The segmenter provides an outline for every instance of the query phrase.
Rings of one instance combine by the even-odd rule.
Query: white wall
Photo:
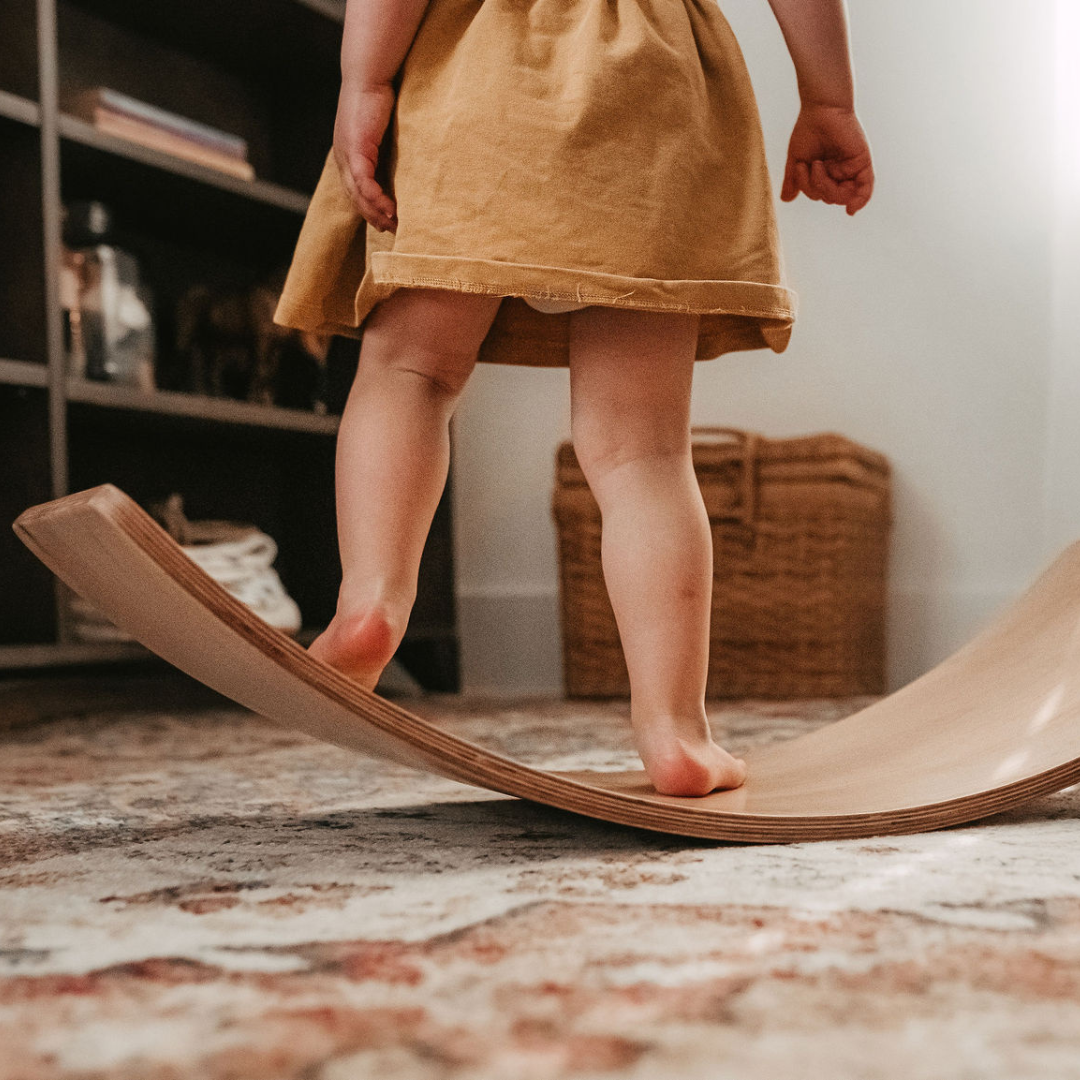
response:
[[[778,208],[790,284],[799,295],[801,311],[787,353],[740,353],[696,365],[693,422],[746,426],[776,436],[835,430],[885,453],[893,462],[895,524],[890,594],[891,685],[897,688],[949,654],[1001,605],[1021,591],[1061,543],[1080,535],[1080,502],[1072,479],[1080,469],[1080,332],[1070,299],[1080,281],[1074,245],[1055,241],[1064,214],[1076,216],[1078,187],[1063,179],[1077,112],[1054,111],[1065,96],[1055,86],[1055,18],[1068,19],[1074,0],[1035,0],[1023,6],[988,0],[849,0],[860,114],[875,153],[878,186],[872,203],[855,217],[803,198]],[[557,692],[560,686],[556,547],[550,511],[555,445],[570,434],[567,373],[480,366],[462,401],[455,425],[456,540],[465,688],[474,692]],[[797,104],[793,69],[766,0],[722,0],[754,76],[776,189]]]
[[[1044,550],[1047,557],[1080,535],[1080,332],[1080,70],[1076,61],[1080,54],[1080,7],[1075,0],[1057,0],[1057,36],[1056,224],[1053,252],[1053,322],[1054,336],[1048,392],[1049,406],[1045,500]]]

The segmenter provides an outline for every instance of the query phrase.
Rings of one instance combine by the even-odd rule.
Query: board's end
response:
[[[30,544],[36,523],[59,514],[63,514],[93,502],[115,504],[132,502],[131,498],[118,487],[110,483],[105,483],[53,500],[28,507],[12,523],[13,530],[24,543]]]

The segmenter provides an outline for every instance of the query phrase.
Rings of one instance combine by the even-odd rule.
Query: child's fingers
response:
[[[359,191],[362,199],[366,201],[376,214],[388,225],[393,221],[395,209],[393,201],[387,196],[373,176],[364,175],[360,180]]]
[[[395,208],[392,200],[386,195],[374,177],[374,164],[365,154],[357,153],[351,156],[341,171],[344,183],[353,204],[365,220],[381,231],[396,230]]]
[[[870,190],[865,190],[855,194],[847,204],[847,212],[849,216],[853,215],[863,208],[870,201]]]
[[[780,197],[782,201],[790,201],[796,198],[799,190],[798,184],[794,173],[793,162],[789,159],[786,165],[785,170]]]
[[[851,192],[850,197],[846,200],[847,212],[850,216],[864,207],[869,201],[873,193],[874,177],[872,167],[868,166],[850,182]]]
[[[819,181],[819,174],[814,167],[814,163],[803,161],[797,161],[795,168],[795,172],[798,179],[800,189],[812,200],[821,201],[825,199],[825,192],[821,189]]]
[[[829,174],[834,180],[839,181],[852,180],[869,167],[869,161],[865,156],[852,157],[854,158],[830,159],[825,163]]]
[[[810,170],[811,180],[818,197],[827,204],[834,205],[843,201],[841,187],[831,178],[823,160],[818,159],[813,162]]]
[[[819,159],[810,162],[810,181],[816,198],[827,203],[833,201],[832,187],[834,186],[826,173],[823,162]]]
[[[809,169],[805,161],[797,161],[794,166],[794,173],[798,189],[804,192],[809,198],[816,198],[813,192]]]
[[[873,183],[873,169],[867,162],[856,160],[816,159],[812,161],[789,159],[786,167],[780,199],[787,201],[794,199],[800,191],[812,200],[824,202],[831,205],[844,205],[850,215],[867,204],[872,193]]]
[[[872,165],[867,155],[861,155],[853,158],[832,160],[825,163],[826,171],[836,185],[838,196],[836,201],[846,206],[849,215],[853,214],[867,204],[872,194],[874,178]]]

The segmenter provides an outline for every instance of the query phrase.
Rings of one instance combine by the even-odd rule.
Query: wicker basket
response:
[[[715,698],[823,698],[885,693],[885,601],[888,539],[891,525],[890,465],[884,456],[833,433],[777,440],[730,428],[694,428],[693,458],[712,528],[715,567],[707,696]],[[553,508],[559,539],[561,612],[565,692],[571,698],[629,697],[629,680],[616,624],[602,576],[600,512],[569,443],[559,446]]]

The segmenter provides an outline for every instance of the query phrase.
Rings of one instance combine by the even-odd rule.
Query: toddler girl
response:
[[[710,527],[690,457],[690,397],[694,362],[737,349],[786,346],[794,309],[781,277],[770,188],[755,102],[737,45],[714,0],[348,0],[342,51],[342,81],[332,146],[309,210],[275,319],[283,325],[362,336],[358,370],[341,420],[335,469],[342,579],[335,618],[309,651],[372,690],[403,636],[415,597],[420,556],[449,471],[449,420],[476,361],[568,365],[572,436],[577,456],[602,513],[602,566],[629,670],[634,741],[657,792],[688,797],[743,784],[747,767],[712,741],[705,710],[713,568]],[[856,212],[871,198],[873,175],[868,144],[856,116],[843,0],[770,0],[795,66],[802,105],[789,145],[781,199],[805,195]]]

